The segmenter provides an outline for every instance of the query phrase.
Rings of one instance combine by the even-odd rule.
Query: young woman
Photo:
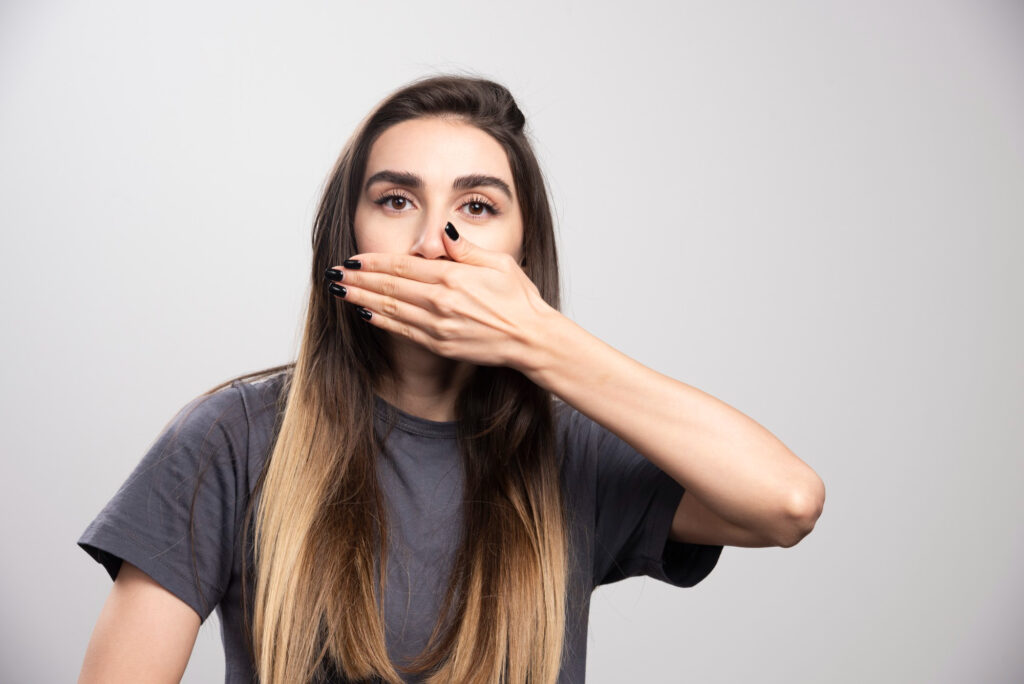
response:
[[[77,542],[116,579],[86,653],[82,681],[159,674],[181,678],[201,623],[217,608],[226,651],[226,681],[273,684],[311,681],[583,682],[589,600],[594,587],[643,574],[680,587],[693,587],[713,570],[724,546],[791,546],[811,530],[824,502],[823,484],[813,471],[756,422],[705,393],[647,368],[592,336],[559,312],[559,274],[551,212],[543,178],[525,131],[525,118],[507,89],[492,81],[461,76],[439,76],[418,80],[390,95],[362,121],[331,172],[314,225],[310,300],[297,361],[230,380],[193,399],[167,426],[129,478]]]

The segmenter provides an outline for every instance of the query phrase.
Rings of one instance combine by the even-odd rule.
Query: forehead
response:
[[[364,178],[384,169],[414,173],[421,176],[427,185],[448,185],[453,177],[477,173],[497,176],[513,186],[512,174],[504,149],[492,136],[477,127],[452,118],[424,117],[401,122],[386,129],[372,145]]]

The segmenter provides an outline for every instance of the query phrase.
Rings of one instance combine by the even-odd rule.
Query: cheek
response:
[[[373,252],[384,253],[402,251],[408,247],[404,244],[402,235],[398,233],[393,225],[389,225],[371,212],[364,214],[357,211],[353,228],[358,253],[369,253]]]
[[[516,257],[517,261],[521,259],[524,234],[521,225],[512,230],[510,236],[509,235],[506,251]]]
[[[353,230],[359,252],[365,252],[378,251],[375,244],[375,236],[380,235],[380,231],[376,229],[374,217],[371,211],[369,211],[361,204],[357,209],[355,214]]]

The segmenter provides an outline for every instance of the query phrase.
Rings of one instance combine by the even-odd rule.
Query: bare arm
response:
[[[529,377],[620,437],[686,489],[680,505],[685,510],[700,506],[707,514],[685,520],[681,512],[672,527],[674,539],[746,546],[792,546],[811,531],[824,505],[824,486],[817,474],[760,424],[720,400],[696,388],[652,370],[606,344],[549,306],[547,316],[525,348],[530,356],[517,366]]]
[[[97,622],[88,645],[79,679],[79,684],[98,682],[178,683],[182,678],[196,640],[201,621],[196,611],[135,566],[125,561],[122,565]]]

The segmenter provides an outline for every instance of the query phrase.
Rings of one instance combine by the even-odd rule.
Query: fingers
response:
[[[372,322],[385,316],[388,321],[381,321],[380,326],[419,341],[416,335],[418,331],[428,336],[435,337],[439,335],[438,316],[428,311],[436,308],[435,302],[421,295],[410,295],[409,292],[420,287],[429,289],[429,285],[408,281],[397,281],[392,277],[381,274],[360,274],[360,278],[363,283],[377,279],[369,276],[375,276],[391,278],[389,287],[396,290],[394,295],[382,293],[354,285],[350,281],[355,279],[351,273],[346,273],[342,281],[329,283],[329,289],[332,295],[368,312],[370,316],[360,311],[361,315]],[[417,301],[422,302],[424,306],[417,305]]]
[[[343,276],[338,280],[331,274],[326,275],[327,280],[336,282],[345,287],[347,291],[362,290],[373,294],[372,303],[379,306],[388,298],[412,304],[423,309],[434,310],[433,298],[436,297],[436,286],[420,281],[399,277],[385,273],[357,270],[337,269]],[[351,300],[351,295],[346,295],[345,299]],[[340,294],[335,290],[335,294]]]
[[[382,273],[426,283],[436,283],[443,282],[445,273],[452,267],[453,262],[434,259],[428,259],[407,254],[389,253],[369,253],[354,256],[346,261],[359,263],[354,268],[360,273]],[[347,274],[352,272],[352,267],[347,268],[343,265],[331,267]]]
[[[432,337],[421,328],[411,323],[406,319],[394,318],[379,311],[374,311],[362,306],[357,306],[362,319],[375,326],[407,338],[433,351],[439,341]],[[409,305],[402,309],[402,314],[408,317],[410,313],[409,309],[416,308]]]

